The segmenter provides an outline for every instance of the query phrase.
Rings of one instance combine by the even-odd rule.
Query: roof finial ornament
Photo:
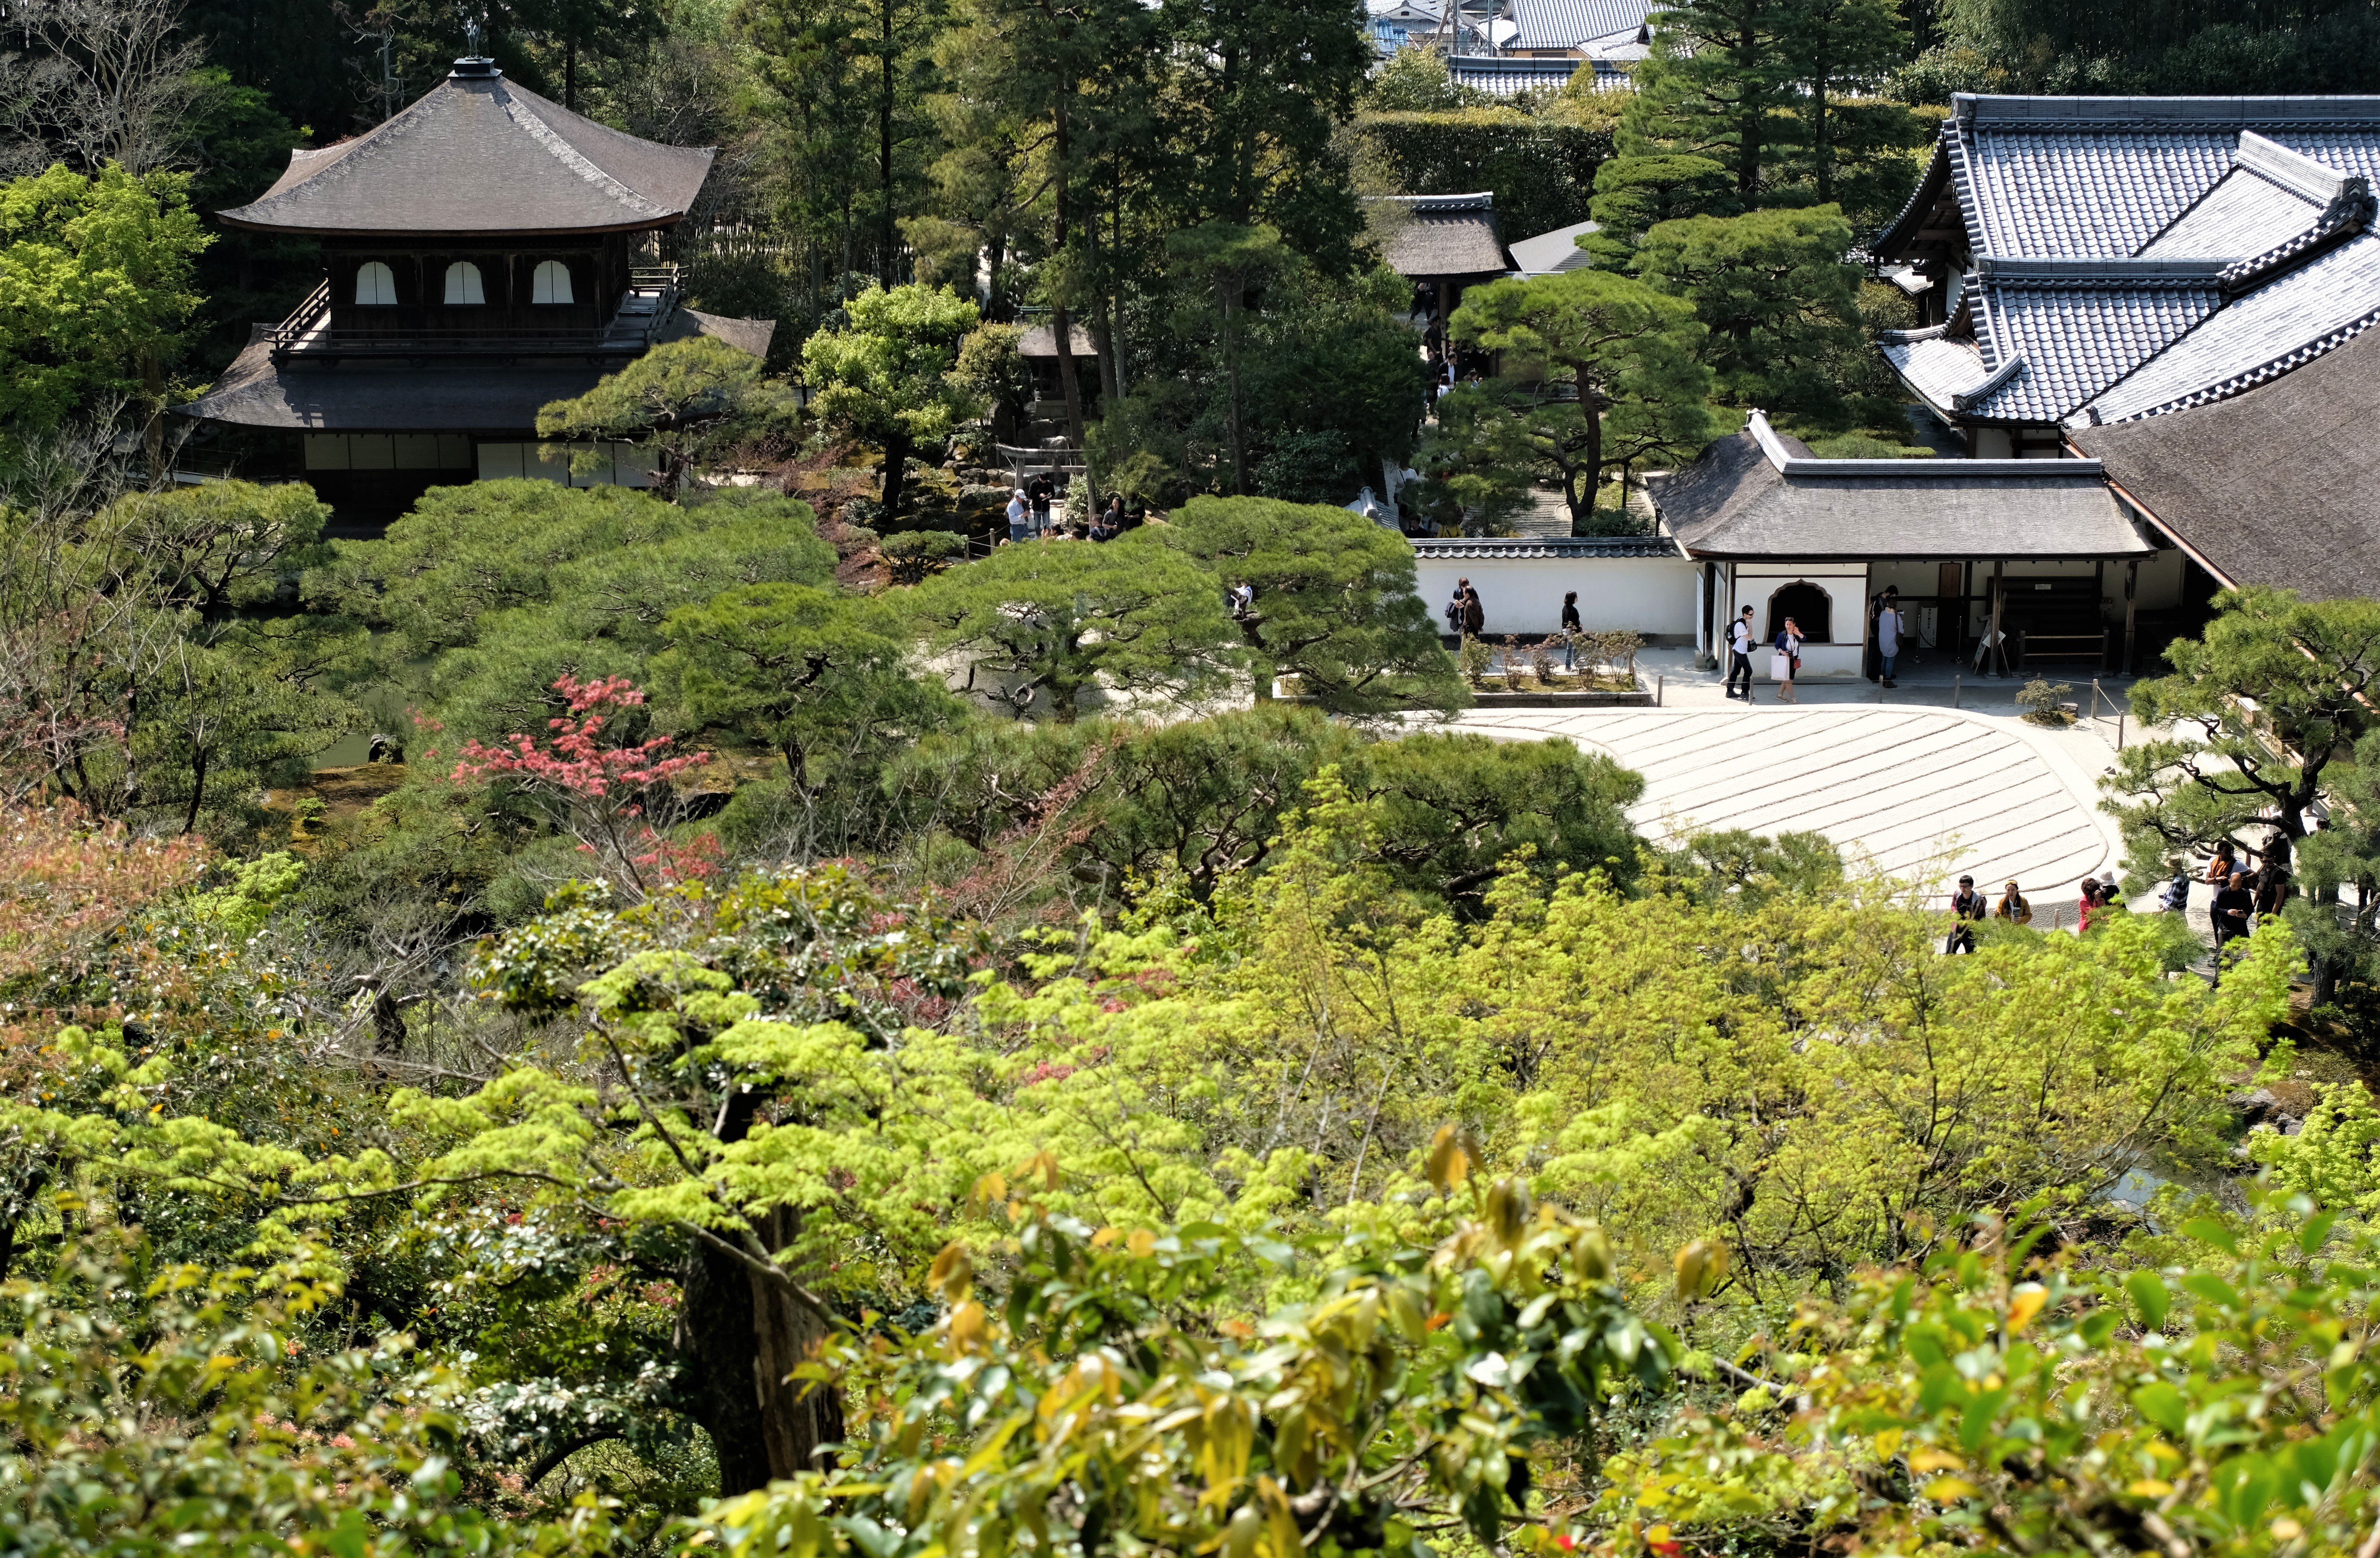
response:
[[[455,61],[449,79],[496,79],[503,73],[494,67],[493,61],[482,52],[482,18],[477,15],[470,15],[466,18],[467,54]]]

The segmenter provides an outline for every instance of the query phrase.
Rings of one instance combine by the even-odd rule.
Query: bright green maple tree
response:
[[[201,300],[192,286],[195,258],[212,242],[188,201],[188,176],[164,172],[136,176],[112,164],[87,177],[60,165],[0,186],[0,418],[18,426],[47,427],[110,397],[138,401],[153,420],[165,403],[164,372],[185,342],[185,326]]]

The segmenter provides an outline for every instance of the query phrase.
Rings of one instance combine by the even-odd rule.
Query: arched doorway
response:
[[[1831,597],[1821,586],[1799,579],[1777,590],[1769,599],[1765,639],[1772,642],[1789,615],[1794,619],[1806,644],[1832,642],[1830,619]]]

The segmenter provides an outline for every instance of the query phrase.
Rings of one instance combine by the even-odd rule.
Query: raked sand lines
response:
[[[1941,710],[1815,709],[1800,710],[1615,711],[1569,713],[1559,711],[1484,711],[1463,716],[1461,725],[1510,737],[1561,736],[1605,752],[1645,778],[1645,796],[1630,815],[1651,837],[1683,830],[1812,831],[1890,873],[1938,885],[1962,872],[1991,887],[2014,878],[2040,903],[2115,863],[2107,836],[2093,814],[2093,799],[2022,737],[1988,723]]]

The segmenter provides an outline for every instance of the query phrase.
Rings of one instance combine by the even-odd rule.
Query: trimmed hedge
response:
[[[1501,233],[1507,243],[1587,219],[1596,169],[1613,151],[1609,133],[1496,107],[1443,111],[1366,114],[1354,126],[1404,193],[1444,194],[1492,189]]]

